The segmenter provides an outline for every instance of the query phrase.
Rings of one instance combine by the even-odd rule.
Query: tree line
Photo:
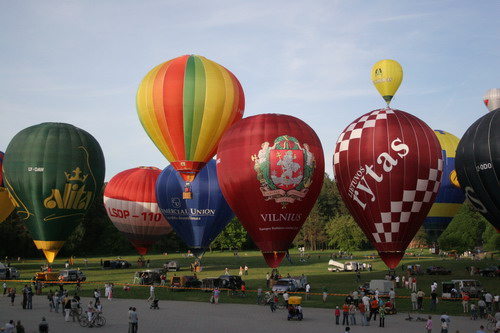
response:
[[[348,252],[372,249],[371,244],[348,211],[341,198],[334,181],[325,173],[323,186],[317,201],[306,221],[293,242],[294,247],[304,247],[310,251],[335,249]],[[134,248],[117,230],[107,216],[102,195],[97,197],[92,207],[61,250],[61,256],[73,255],[78,257],[98,255],[123,255],[136,253]],[[455,250],[459,253],[481,247],[487,250],[500,250],[500,236],[488,222],[466,202],[448,227],[438,240],[440,248],[444,250]],[[34,246],[32,239],[23,223],[14,212],[6,221],[0,224],[0,257],[44,257]],[[212,243],[209,250],[252,250],[257,249],[236,216]],[[161,239],[152,248],[149,253],[180,252],[189,250],[176,233],[172,232]],[[430,243],[423,229],[416,236],[420,242]]]

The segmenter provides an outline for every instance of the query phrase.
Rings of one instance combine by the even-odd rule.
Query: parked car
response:
[[[292,277],[279,279],[272,287],[272,291],[279,292],[277,293],[282,293],[286,291],[290,292],[294,292],[300,290],[305,290],[305,288],[307,284],[307,277],[303,275],[302,276]]]
[[[202,284],[203,283],[194,276],[174,276],[172,277],[171,278],[171,286],[174,288],[184,287],[187,288],[200,288]]]
[[[147,270],[139,271],[135,272],[134,279],[134,283],[138,283],[144,285],[156,284],[160,284],[161,282],[161,275],[165,273],[165,269],[149,269]]]
[[[118,269],[125,268],[129,268],[131,265],[128,261],[119,259],[115,260],[107,260],[103,261],[103,268],[112,269]]]
[[[58,279],[61,281],[72,282],[83,281],[87,280],[85,275],[82,271],[78,270],[60,270]]]
[[[426,271],[430,275],[446,275],[451,274],[451,270],[441,266],[429,266]]]
[[[242,284],[244,284],[240,276],[232,275],[222,275],[219,278],[218,288],[236,289],[240,289]]]
[[[180,263],[177,261],[170,261],[163,265],[164,269],[170,272],[173,271],[180,271],[181,267]]]
[[[55,272],[37,272],[33,278],[34,281],[39,282],[44,286],[47,285],[57,284],[59,281],[59,273]]]
[[[18,270],[14,267],[6,266],[0,263],[0,279],[7,279],[5,280],[11,279],[15,280],[20,278],[20,274]]]
[[[489,277],[499,276],[499,266],[488,266],[490,267],[483,268],[479,270],[479,274],[482,276],[491,276]]]

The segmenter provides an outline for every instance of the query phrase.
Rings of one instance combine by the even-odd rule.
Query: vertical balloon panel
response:
[[[335,177],[341,195],[347,207],[368,238],[378,251],[381,257],[389,268],[395,268],[404,254],[406,248],[420,227],[434,200],[441,181],[443,163],[440,145],[432,130],[421,120],[403,111],[386,108],[370,112],[357,119],[348,126],[340,136],[335,147],[334,162]]]
[[[147,254],[149,248],[161,238],[171,232],[172,228],[168,222],[161,213],[156,199],[155,184],[162,170],[154,167],[138,167],[121,172],[113,177],[107,185],[104,194],[104,204],[108,215],[114,225],[132,244],[141,255]]]
[[[500,232],[500,130],[500,110],[495,110],[478,119],[470,126],[460,141],[457,150],[456,162],[455,164],[459,182],[466,196],[476,209]]]
[[[158,202],[162,212],[179,236],[187,245],[197,257],[201,257],[212,242],[226,226],[233,217],[235,215],[224,198],[220,189],[216,169],[215,160],[210,160],[191,184],[191,190],[193,194],[193,198],[188,200],[183,200],[183,193],[185,189],[184,181],[180,174],[170,165],[161,172],[156,184],[156,191]]]
[[[314,130],[301,120],[291,116],[275,114],[263,114],[243,119],[231,127],[221,140],[217,153],[217,171],[222,191],[229,204],[253,240],[262,252],[268,265],[274,268],[278,266],[287,252],[290,245],[308,216],[322,187],[324,174],[324,159],[321,143]]]
[[[49,262],[53,261],[56,255],[74,229],[82,220],[87,211],[93,203],[96,193],[101,191],[103,183],[105,170],[104,156],[98,142],[87,132],[72,125],[61,123],[43,123],[23,130],[16,135],[9,144],[6,153],[3,167],[4,171],[4,182],[12,196],[17,213],[25,223],[38,249],[43,250]]]

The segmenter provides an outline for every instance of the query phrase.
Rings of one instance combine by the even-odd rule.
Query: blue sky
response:
[[[500,28],[498,21],[500,2],[492,0],[476,1],[363,1],[359,0],[267,1],[216,0],[212,1],[131,1],[127,0],[75,1],[4,1],[0,13],[0,150],[4,152],[11,138],[22,129],[43,122],[68,122],[89,132],[100,142],[106,158],[106,181],[123,170],[142,165],[165,167],[168,163],[148,138],[137,117],[135,107],[136,89],[146,73],[160,63],[184,54],[202,55],[228,68],[239,78],[246,95],[245,116],[267,113],[281,113],[296,116],[310,125],[321,139],[325,153],[326,170],[331,176],[334,144],[345,127],[361,114],[386,106],[370,80],[370,69],[376,61],[387,58],[396,60],[403,66],[404,78],[391,106],[412,113],[426,122],[431,128],[444,130],[461,137],[469,126],[487,111],[481,99],[487,89],[500,87]]]

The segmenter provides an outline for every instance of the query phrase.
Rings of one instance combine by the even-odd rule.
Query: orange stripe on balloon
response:
[[[164,87],[163,92],[163,106],[166,124],[173,144],[174,154],[176,160],[186,160],[185,148],[183,119],[184,118],[183,105],[183,97],[184,85],[185,69],[189,56],[186,55],[173,60],[165,75],[163,83]]]

